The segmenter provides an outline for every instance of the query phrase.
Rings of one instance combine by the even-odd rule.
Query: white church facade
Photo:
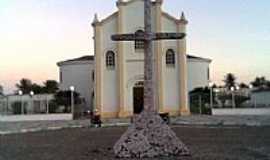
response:
[[[143,42],[138,41],[132,42],[115,42],[111,40],[111,35],[115,34],[143,32],[144,26],[144,5],[143,0],[130,0],[128,1],[118,0],[117,4],[118,10],[108,17],[99,21],[96,14],[92,25],[94,29],[94,41],[95,53],[94,57],[91,56],[57,63],[60,68],[60,89],[66,90],[71,85],[75,85],[79,93],[86,99],[87,105],[99,110],[102,118],[128,117],[139,112],[143,109],[143,95],[144,63]],[[190,115],[188,104],[188,92],[197,87],[204,87],[208,85],[209,79],[209,66],[212,60],[208,59],[192,56],[186,54],[186,38],[182,40],[175,40],[157,41],[153,43],[153,48],[155,68],[155,97],[159,112],[167,112],[171,115]],[[157,0],[153,2],[152,15],[152,32],[181,32],[186,33],[186,27],[188,23],[183,13],[179,19],[175,18],[162,10],[162,0]]]

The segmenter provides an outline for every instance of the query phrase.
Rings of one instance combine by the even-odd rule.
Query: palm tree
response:
[[[32,81],[28,79],[24,78],[22,78],[18,84],[16,84],[17,89],[22,91],[24,93],[28,93],[26,94],[30,93],[31,89],[32,91]]]
[[[225,84],[225,87],[229,89],[232,87],[235,87],[236,81],[235,83],[236,79],[236,78],[234,74],[232,73],[228,73],[225,77],[225,79],[223,80]]]
[[[44,82],[44,92],[47,93],[56,93],[58,89],[58,82],[54,80],[46,80],[48,81]]]

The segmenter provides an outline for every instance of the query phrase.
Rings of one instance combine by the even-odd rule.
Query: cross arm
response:
[[[169,33],[150,33],[149,36],[148,35],[144,34],[116,34],[111,36],[111,39],[114,41],[133,41],[138,40],[136,41],[141,41],[150,40],[147,38],[149,37],[151,41],[152,40],[171,40],[182,39],[187,35],[184,33],[173,33],[167,32]]]
[[[152,38],[154,40],[172,40],[181,39],[185,38],[186,34],[184,33],[173,33],[167,32],[169,33],[155,33]]]
[[[115,34],[117,35],[112,35],[111,38],[113,41],[131,41],[140,40],[144,41],[144,37],[143,35],[139,36],[134,34]]]

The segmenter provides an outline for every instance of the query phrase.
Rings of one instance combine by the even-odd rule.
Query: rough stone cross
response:
[[[110,38],[115,41],[144,41],[144,109],[142,113],[137,117],[128,129],[117,142],[114,147],[114,151],[117,157],[124,158],[135,158],[171,156],[177,156],[190,155],[189,151],[185,145],[180,140],[170,128],[169,126],[164,123],[157,113],[157,108],[155,107],[154,96],[154,78],[153,73],[154,67],[152,47],[152,41],[156,40],[169,39],[181,39],[185,37],[185,33],[153,33],[151,30],[151,7],[152,3],[151,0],[144,0],[145,30],[143,34],[124,34],[114,35]]]
[[[182,39],[185,37],[185,33],[153,33],[151,30],[151,4],[152,4],[151,0],[144,0],[144,17],[145,15],[144,21],[145,29],[144,33],[138,32],[138,34],[122,34],[112,35],[112,40],[117,41],[144,41],[144,110],[147,111],[157,112],[157,108],[155,107],[154,98],[154,78],[153,73],[154,69],[153,60],[152,41],[157,40],[165,40]]]

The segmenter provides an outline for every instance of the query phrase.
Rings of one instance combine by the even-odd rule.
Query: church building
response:
[[[111,36],[115,34],[134,33],[140,33],[144,32],[144,0],[118,0],[116,3],[118,10],[103,20],[99,20],[96,14],[92,24],[94,31],[94,58],[85,58],[92,62],[86,63],[82,58],[57,63],[60,68],[60,77],[61,81],[60,88],[64,89],[68,87],[64,77],[73,71],[73,75],[74,82],[68,82],[76,86],[76,80],[81,78],[78,76],[74,76],[75,73],[74,66],[80,64],[84,65],[89,64],[89,71],[85,74],[89,79],[89,87],[81,85],[83,83],[77,83],[78,87],[89,92],[87,99],[90,99],[91,103],[100,113],[103,118],[117,118],[128,117],[140,113],[143,109],[144,63],[144,44],[142,41],[126,42],[118,42],[112,41]],[[188,33],[186,38],[179,40],[165,40],[153,42],[155,89],[155,98],[158,111],[162,113],[166,112],[173,116],[180,115],[190,115],[188,100],[188,92],[197,87],[204,87],[208,85],[209,79],[209,66],[212,60],[208,59],[187,55],[186,44]],[[186,33],[186,29],[188,22],[183,12],[178,19],[170,15],[162,10],[162,0],[154,0],[152,7],[152,32],[173,32]]]

